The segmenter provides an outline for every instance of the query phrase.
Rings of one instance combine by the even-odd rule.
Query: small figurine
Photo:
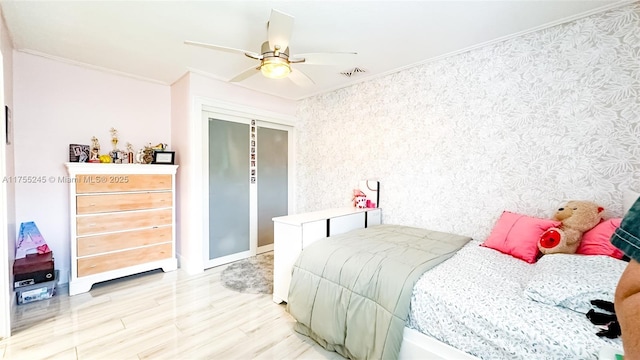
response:
[[[144,153],[143,149],[139,149],[136,154],[135,161],[135,162],[139,164],[143,164],[144,162],[144,158],[143,160]]]
[[[163,151],[167,148],[167,144],[161,143],[158,144],[152,147],[152,149],[156,150]]]
[[[143,163],[147,164],[151,164],[153,162],[154,150],[154,149],[149,142],[149,145],[145,146],[144,150],[143,151]]]
[[[118,150],[114,150],[109,153],[109,154],[112,163],[117,163],[115,164],[122,163],[121,152]]]
[[[128,159],[128,155],[126,151],[120,150],[119,152],[118,150],[118,155],[119,159],[122,164],[126,164],[129,163]]]
[[[100,162],[99,153],[100,155],[100,145],[97,138],[94,135],[91,140],[92,140],[92,144],[89,158],[89,162],[91,162],[95,163]]]
[[[128,159],[128,163],[134,163],[134,152],[133,147],[131,143],[127,142],[126,147],[126,154]]]

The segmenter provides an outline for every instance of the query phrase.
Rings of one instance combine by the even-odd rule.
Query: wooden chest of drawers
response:
[[[66,163],[70,179],[71,273],[68,292],[72,295],[89,291],[94,283],[108,280],[154,269],[161,268],[165,271],[175,270],[177,266],[175,251],[175,177],[177,165]]]

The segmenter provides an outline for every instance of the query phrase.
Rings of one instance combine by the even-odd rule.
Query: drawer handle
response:
[[[92,207],[95,206],[95,203],[90,203],[89,207],[90,206]]]
[[[90,227],[95,227],[96,225],[96,223],[91,223],[87,225]]]
[[[88,268],[95,268],[98,266],[96,265],[92,265]]]

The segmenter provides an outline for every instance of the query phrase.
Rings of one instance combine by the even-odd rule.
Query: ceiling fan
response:
[[[309,86],[314,84],[313,80],[297,68],[292,70],[291,64],[301,64],[330,65],[356,56],[357,52],[334,52],[312,53],[290,55],[289,43],[293,29],[294,17],[273,9],[267,24],[268,38],[262,45],[259,53],[246,50],[227,47],[192,41],[183,41],[187,44],[226,52],[243,54],[250,58],[260,61],[258,67],[252,66],[229,80],[231,82],[238,82],[246,79],[260,72],[267,78],[276,79],[288,78],[298,86]]]

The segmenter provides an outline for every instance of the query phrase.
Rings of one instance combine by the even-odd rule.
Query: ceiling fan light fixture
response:
[[[280,57],[267,57],[262,60],[262,63],[260,69],[263,75],[268,78],[275,79],[281,79],[286,77],[290,74],[291,70],[290,66],[287,60]]]

